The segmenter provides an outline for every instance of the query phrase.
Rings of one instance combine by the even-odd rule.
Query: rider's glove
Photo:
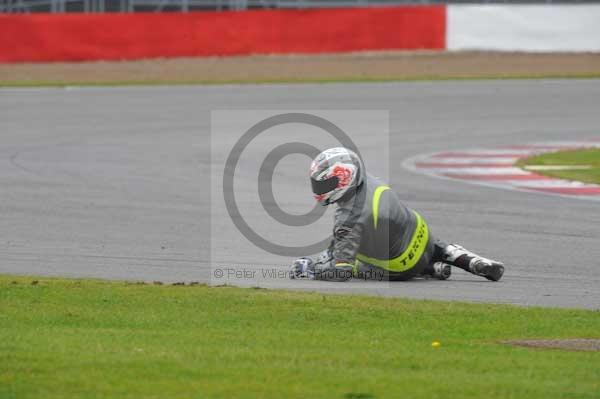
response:
[[[314,263],[312,259],[307,257],[303,257],[294,261],[290,269],[290,279],[315,279],[314,267]]]

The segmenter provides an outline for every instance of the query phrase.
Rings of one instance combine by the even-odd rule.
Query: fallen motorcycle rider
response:
[[[451,274],[451,265],[493,281],[499,281],[504,272],[504,264],[482,257],[458,245],[446,244],[432,236],[424,219],[416,212],[406,207],[400,200],[398,196],[389,186],[367,173],[357,154],[345,148],[338,147],[323,151],[312,162],[310,168],[310,178],[315,199],[322,205],[336,204],[333,238],[329,247],[314,260],[306,256],[293,262],[290,271],[290,278],[302,278],[333,281],[344,281],[354,278],[396,281],[420,277],[430,277],[446,280]]]

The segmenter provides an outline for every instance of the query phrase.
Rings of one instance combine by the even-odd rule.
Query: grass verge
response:
[[[533,166],[591,166],[587,169],[563,170],[536,170],[536,173],[559,178],[590,183],[600,184],[600,148],[592,148],[588,149],[563,151],[547,153],[524,159],[519,161],[518,166],[522,167]]]
[[[0,276],[0,398],[257,398],[541,398],[597,398],[600,393],[600,353],[527,349],[498,344],[499,339],[599,337],[600,312],[596,311],[512,307],[504,305],[471,304],[357,296],[332,296],[319,294],[221,287],[146,285],[117,282]],[[432,341],[440,341],[441,347],[432,347]]]

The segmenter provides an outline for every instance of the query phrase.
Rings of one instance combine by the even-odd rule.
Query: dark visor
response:
[[[329,192],[336,188],[339,182],[337,175],[332,177],[325,180],[316,180],[312,178],[311,179],[312,190],[314,194],[319,195]]]

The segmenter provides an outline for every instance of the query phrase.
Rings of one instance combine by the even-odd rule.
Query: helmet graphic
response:
[[[363,182],[363,167],[362,162],[356,153],[343,147],[337,147],[328,149],[320,153],[312,162],[310,168],[310,175],[313,193],[316,200],[322,205],[328,205],[334,203],[339,200],[347,193],[353,193],[358,186]]]

